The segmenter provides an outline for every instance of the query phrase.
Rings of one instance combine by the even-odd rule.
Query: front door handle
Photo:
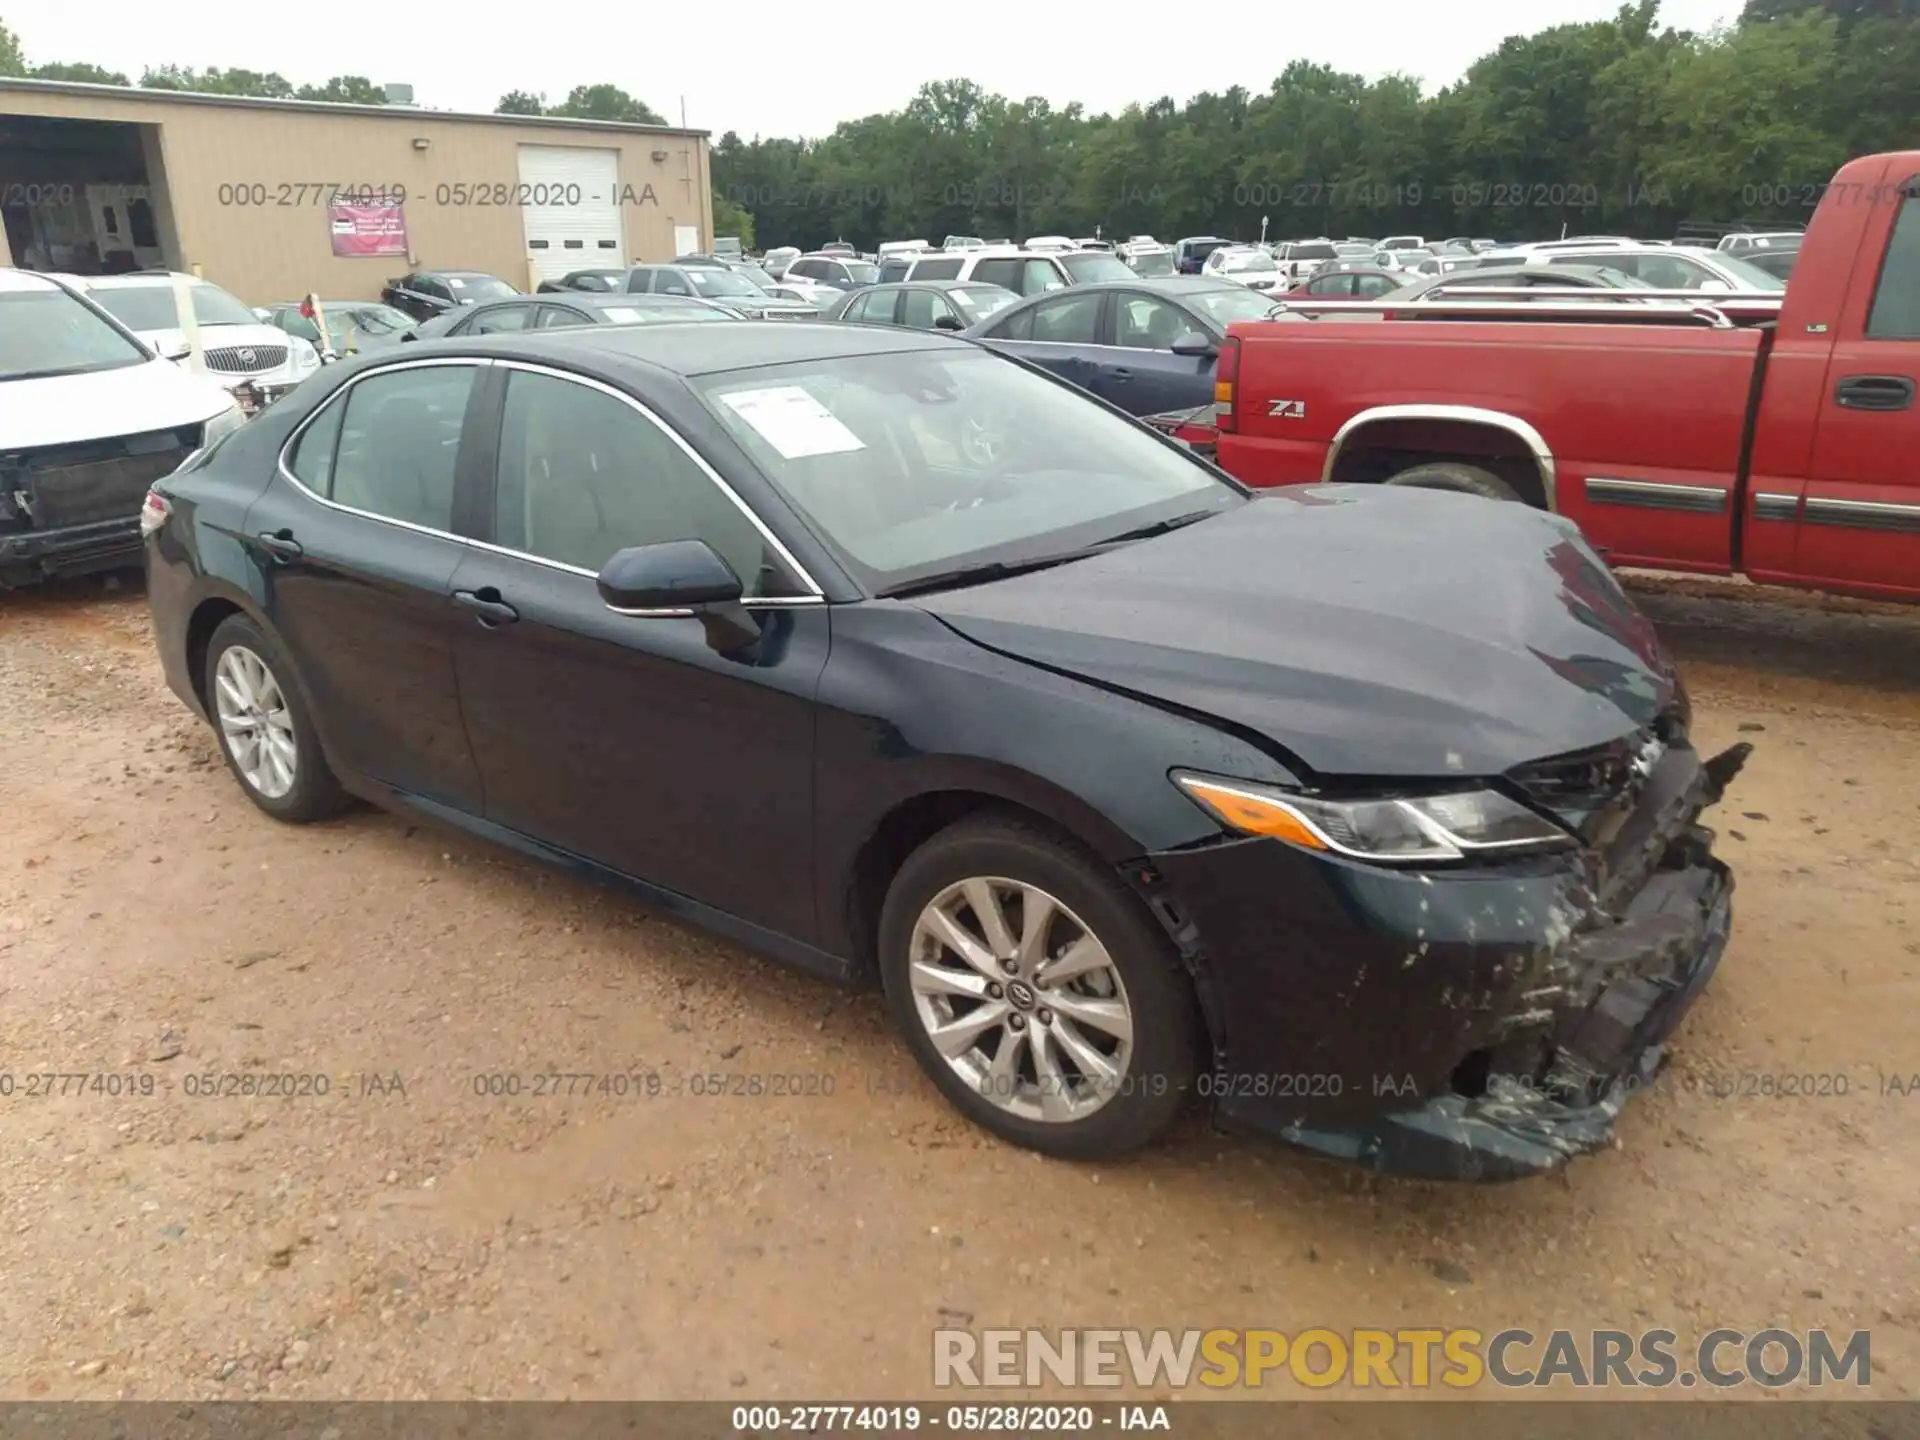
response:
[[[289,562],[302,558],[304,551],[300,543],[294,539],[292,531],[284,528],[278,531],[262,533],[257,537],[260,544],[276,561]]]
[[[1875,411],[1902,411],[1912,407],[1916,394],[1916,381],[1911,377],[1896,375],[1862,375],[1844,377],[1837,384],[1834,396],[1835,403],[1844,408]]]
[[[458,603],[475,611],[479,622],[483,627],[491,628],[516,622],[520,617],[516,609],[502,600],[497,589],[489,586],[477,591],[455,591],[452,598]]]
[[[1133,374],[1132,370],[1125,368],[1115,368],[1108,371],[1109,378],[1116,383],[1125,382],[1131,379]]]

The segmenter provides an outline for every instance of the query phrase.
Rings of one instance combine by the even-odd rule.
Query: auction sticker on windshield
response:
[[[728,393],[720,398],[784,458],[789,460],[829,454],[864,450],[864,443],[809,392],[797,385]]]

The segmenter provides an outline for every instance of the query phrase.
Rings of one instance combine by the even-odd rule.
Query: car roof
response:
[[[0,269],[0,291],[41,293],[65,290],[62,285],[41,275],[28,271],[10,268]]]
[[[171,285],[177,280],[183,280],[192,285],[208,285],[212,283],[193,275],[177,273],[143,273],[78,277],[83,286],[88,289],[151,288]]]
[[[501,278],[488,272],[469,269],[429,269],[410,272],[417,275],[456,278],[477,278],[498,279]]]
[[[521,350],[554,358],[588,359],[617,369],[622,361],[636,362],[686,377],[872,354],[894,354],[945,347],[972,347],[938,333],[896,328],[744,320],[734,324],[583,327],[444,341],[447,351],[459,348]]]

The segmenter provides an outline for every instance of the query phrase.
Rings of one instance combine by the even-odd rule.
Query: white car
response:
[[[999,247],[928,255],[914,259],[907,273],[897,278],[904,280],[956,280],[995,284],[1024,296],[1073,285],[1136,278],[1134,272],[1113,256],[1105,253],[1073,250],[1046,252]]]
[[[186,345],[175,292],[176,279],[186,284],[205,372],[233,393],[243,409],[255,410],[279,398],[320,368],[319,354],[311,343],[264,322],[242,302],[219,287],[191,276],[164,272],[79,278],[68,280],[157,351],[171,355]]]
[[[1178,273],[1173,248],[1148,241],[1144,242],[1130,242],[1118,248],[1116,254],[1130,269],[1143,278],[1168,277]]]
[[[1700,247],[1638,243],[1631,247],[1604,245],[1591,248],[1535,247],[1518,256],[1528,263],[1602,265],[1629,273],[1657,289],[1715,292],[1760,292],[1776,294],[1785,290],[1787,282],[1737,256]],[[1481,256],[1485,260],[1517,258],[1505,251]]]
[[[1378,249],[1385,251],[1423,250],[1427,248],[1427,242],[1423,237],[1415,235],[1389,236],[1378,243]]]
[[[777,297],[803,301],[822,310],[844,298],[848,292],[835,286],[800,278],[780,281],[768,288],[768,293]]]
[[[74,289],[30,272],[0,268],[0,454],[6,457],[7,479],[0,491],[0,590],[60,574],[88,573],[141,563],[141,505],[148,486],[246,422],[228,390],[175,364],[173,355],[156,352]]]
[[[1312,275],[1321,265],[1344,257],[1339,246],[1327,238],[1280,243],[1272,248],[1272,253],[1284,279],[1293,284],[1297,284]]]
[[[776,280],[783,278],[788,265],[804,253],[798,247],[780,246],[767,250],[761,260],[762,267]]]
[[[1029,238],[1022,248],[1035,252],[1049,252],[1070,251],[1078,248],[1075,241],[1069,237],[1058,235],[1043,235]]]
[[[1286,288],[1290,282],[1288,276],[1270,253],[1261,246],[1222,247],[1209,254],[1203,264],[1200,272],[1203,276],[1235,282],[1263,292],[1271,292]]]

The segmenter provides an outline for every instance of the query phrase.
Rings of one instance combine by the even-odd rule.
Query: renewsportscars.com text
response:
[[[1705,1387],[1719,1391],[1750,1384],[1769,1389],[1842,1385],[1863,1389],[1871,1384],[1870,1332],[1714,1329],[1687,1344],[1673,1330],[1554,1330],[1541,1335],[1517,1327],[1489,1333],[1472,1328],[1418,1328],[1284,1331],[1268,1329],[1154,1330],[936,1330],[933,1334],[933,1382],[939,1388],[1031,1388],[1050,1382],[1075,1387],[1261,1388],[1273,1384],[1320,1390],[1343,1385],[1357,1388],[1518,1387],[1627,1388]]]

